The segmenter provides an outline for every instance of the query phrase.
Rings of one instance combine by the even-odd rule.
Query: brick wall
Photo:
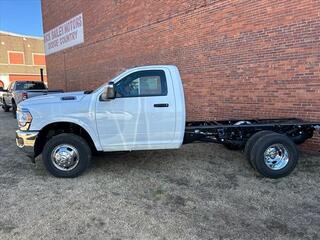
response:
[[[85,43],[47,57],[48,78],[50,87],[69,90],[92,89],[107,81],[122,69],[138,65],[153,64],[176,64],[181,72],[185,89],[187,105],[187,116],[189,120],[243,118],[298,117],[309,120],[320,120],[320,2],[316,0],[262,0],[258,1],[244,0],[175,0],[160,0],[156,1],[146,0],[131,1],[127,0],[97,0],[93,1],[81,0],[42,0],[44,30],[47,31],[81,12],[84,18]],[[316,137],[309,145],[320,143]]]

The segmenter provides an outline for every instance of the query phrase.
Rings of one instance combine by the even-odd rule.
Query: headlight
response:
[[[29,127],[32,120],[32,116],[30,112],[26,109],[18,109],[17,112],[17,119],[19,127],[22,130],[28,130]]]

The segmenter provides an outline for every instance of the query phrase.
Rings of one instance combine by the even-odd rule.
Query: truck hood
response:
[[[85,95],[83,91],[80,91],[76,92],[56,93],[54,93],[46,95],[39,96],[28,99],[20,103],[19,106],[22,108],[27,107],[31,105],[46,104],[60,103],[65,102],[76,102],[81,100]]]

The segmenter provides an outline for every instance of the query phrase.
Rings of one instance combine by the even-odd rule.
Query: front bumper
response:
[[[29,157],[34,160],[35,155],[34,150],[36,140],[39,133],[38,131],[25,131],[17,130],[16,133],[16,143],[19,148]]]

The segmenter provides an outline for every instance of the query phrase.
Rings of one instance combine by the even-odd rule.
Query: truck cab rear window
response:
[[[121,98],[122,97],[136,97],[159,96],[163,96],[167,95],[167,86],[165,72],[160,70],[153,70],[149,71],[142,71],[133,73],[127,76],[118,82],[116,86],[117,97]]]
[[[39,82],[17,82],[16,85],[16,90],[45,90],[46,88],[47,87],[43,84],[45,83]]]

